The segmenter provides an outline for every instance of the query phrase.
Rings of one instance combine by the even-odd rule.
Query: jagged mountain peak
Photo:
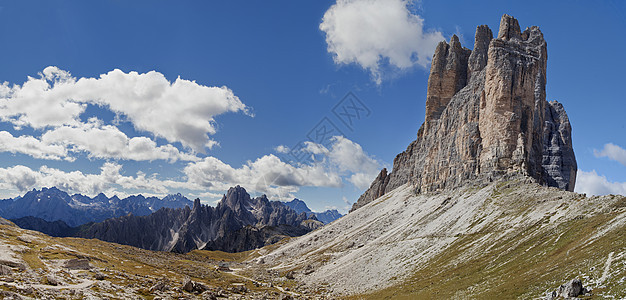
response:
[[[574,190],[577,167],[571,139],[571,127],[566,112],[558,102],[546,100],[547,44],[539,28],[533,25],[522,32],[516,19],[508,15],[503,15],[501,21],[498,35],[495,39],[487,25],[477,26],[474,50],[461,47],[457,37],[452,37],[449,44],[445,41],[440,42],[433,57],[428,82],[425,120],[418,132],[416,140],[394,159],[393,172],[388,173],[384,169],[367,190],[353,206],[352,211],[402,185],[409,183],[417,193],[439,192],[446,189],[458,188],[472,181],[487,183],[499,179],[518,175],[529,178],[540,184],[570,191]]]
[[[232,210],[238,213],[246,210],[246,208],[252,204],[251,197],[244,188],[239,185],[229,188],[228,192],[223,197],[217,207],[222,206],[228,207]]]
[[[305,202],[296,198],[294,198],[294,199],[290,201],[285,203],[285,204],[299,213],[304,212],[310,213],[312,212]]]
[[[199,198],[196,198],[194,201],[193,205],[193,209],[196,210],[196,209],[200,209],[202,206],[201,202]]]

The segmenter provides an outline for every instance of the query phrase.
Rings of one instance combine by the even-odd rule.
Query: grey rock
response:
[[[47,285],[55,286],[59,285],[59,283],[58,279],[54,276],[50,274],[49,274],[45,277]]]
[[[310,227],[300,225],[306,220],[315,220],[315,215],[299,214],[279,201],[269,201],[265,195],[252,199],[243,187],[237,186],[228,190],[216,207],[202,205],[197,198],[192,208],[187,207],[177,209],[163,208],[148,216],[136,216],[130,215],[118,218],[109,219],[103,222],[83,226],[78,232],[77,237],[94,238],[106,241],[129,245],[149,250],[170,251],[183,253],[202,248],[227,251],[244,251],[267,245],[288,236],[299,236],[311,231]]]
[[[209,287],[199,282],[194,282],[193,285],[193,291],[196,293],[202,293],[210,289],[209,288]]]
[[[425,121],[417,132],[417,139],[394,159],[393,172],[389,173],[384,169],[354,205],[351,211],[359,208],[401,185],[410,184],[416,193],[424,193],[459,187],[469,182],[486,183],[500,178],[523,176],[543,185],[556,187],[570,191],[574,190],[577,167],[571,140],[571,126],[562,105],[555,101],[547,102],[545,93],[547,57],[547,45],[539,28],[534,25],[521,33],[518,21],[505,14],[501,21],[498,37],[494,39],[491,31],[485,24],[477,27],[473,52],[461,47],[457,37],[452,37],[449,44],[444,41],[439,44],[433,58],[428,83]]]
[[[565,298],[574,297],[576,297],[584,294],[584,290],[582,285],[582,281],[580,279],[576,278],[560,286],[557,292],[557,294]]]
[[[66,261],[65,261],[63,265],[64,268],[72,270],[87,270],[91,269],[91,266],[88,259],[70,259]]]
[[[105,279],[105,275],[103,273],[97,272],[94,275],[94,279],[99,280],[103,280]]]
[[[183,282],[181,288],[182,290],[190,293],[193,292],[194,286],[194,284],[192,280],[188,277],[186,277]]]
[[[387,169],[383,168],[379,174],[372,183],[367,191],[362,195],[360,197],[357,202],[355,202],[350,211],[353,211],[361,207],[383,195],[385,192],[391,176],[388,176]]]
[[[520,28],[519,24],[517,20],[511,16],[504,14],[501,19],[499,30],[498,39],[506,40],[515,39],[521,39],[521,35]]]
[[[204,300],[217,300],[217,294],[215,292],[211,291],[206,291],[201,294],[201,298]]]
[[[160,292],[166,291],[170,289],[169,282],[170,281],[163,279],[165,280],[161,280],[155,284],[150,288],[150,292],[153,293],[157,291],[162,291]]]
[[[4,265],[0,265],[0,276],[7,276],[12,275],[12,269],[9,267]]]
[[[233,285],[230,289],[233,293],[244,294],[248,292],[248,291],[247,287],[243,284],[233,284]]]
[[[557,298],[558,296],[557,292],[555,291],[549,291],[545,293],[547,294],[542,298],[545,300],[552,300]]]
[[[476,74],[484,69],[487,64],[487,59],[489,44],[493,38],[493,34],[490,28],[486,25],[481,25],[477,27],[475,37],[474,48],[471,53],[468,59],[468,82],[471,80],[472,74]]]
[[[290,271],[285,274],[285,278],[289,279],[293,279],[295,278],[294,275],[294,271]]]
[[[0,297],[1,299],[14,300],[23,299],[21,296],[16,293],[8,291],[0,290]]]
[[[283,224],[276,226],[265,226],[259,227],[248,225],[240,229],[234,231],[230,231],[214,240],[208,242],[201,250],[217,250],[229,252],[240,252],[262,247],[276,243],[284,238],[304,235],[313,229],[302,226],[297,227]],[[319,221],[312,221],[319,223]]]
[[[9,267],[16,268],[22,271],[26,270],[27,269],[26,265],[25,265],[22,263],[10,260],[0,260],[0,265],[8,266]]]

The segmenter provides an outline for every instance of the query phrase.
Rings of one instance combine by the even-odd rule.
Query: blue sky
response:
[[[476,25],[487,24],[496,33],[502,13],[514,15],[523,27],[539,25],[548,43],[548,100],[558,100],[566,107],[573,129],[573,142],[579,168],[578,191],[595,194],[626,193],[626,128],[623,83],[626,58],[621,54],[626,47],[626,8],[622,1],[527,1],[509,4],[498,1],[432,1],[408,2],[399,0],[323,1],[308,1],[20,1],[0,1],[0,82],[5,82],[0,97],[0,198],[14,197],[29,189],[55,185],[70,192],[160,195],[179,192],[213,204],[228,187],[239,183],[253,194],[267,193],[271,198],[286,200],[295,196],[306,201],[314,211],[334,207],[342,211],[360,195],[381,167],[391,167],[394,157],[413,140],[423,120],[429,62],[437,41],[458,34],[464,47],[472,48]],[[311,142],[311,133],[324,128],[336,130],[340,136]],[[349,120],[341,113],[348,103],[359,108],[360,115]],[[373,29],[358,24],[366,15]],[[308,159],[294,155],[301,146]]]

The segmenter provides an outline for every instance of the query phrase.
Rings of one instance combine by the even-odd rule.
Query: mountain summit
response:
[[[433,59],[426,102],[426,118],[413,143],[394,159],[393,173],[383,169],[367,191],[354,206],[351,213],[317,230],[274,247],[262,249],[247,260],[260,279],[269,270],[287,273],[300,287],[295,291],[322,290],[331,297],[347,297],[362,299],[536,299],[546,294],[545,299],[555,299],[558,293],[567,299],[583,294],[582,283],[591,289],[594,296],[626,299],[626,254],[626,197],[613,195],[592,197],[574,193],[576,162],[571,143],[571,128],[563,107],[559,103],[545,101],[547,50],[540,28],[533,26],[522,32],[515,18],[503,15],[497,39],[486,25],[478,26],[473,52],[460,46],[457,36],[439,44]]]
[[[556,101],[546,102],[546,83],[547,45],[539,28],[534,26],[521,31],[517,20],[509,15],[502,15],[498,36],[494,39],[492,32],[486,25],[477,26],[473,51],[462,47],[457,36],[453,35],[449,43],[443,41],[437,46],[432,62],[428,84],[425,121],[418,131],[416,140],[394,159],[393,172],[389,173],[384,168],[370,187],[353,206],[352,211],[406,183],[410,183],[417,193],[429,192],[458,187],[471,180],[479,180],[486,183],[505,176],[517,174],[531,178],[539,184],[574,191],[577,167],[571,140],[571,127],[563,106]]]

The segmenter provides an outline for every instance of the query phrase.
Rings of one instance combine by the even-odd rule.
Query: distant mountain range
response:
[[[305,202],[296,198],[290,201],[285,203],[289,207],[296,211],[296,212],[300,213],[304,212],[308,215],[312,214],[316,216],[317,219],[325,224],[327,224],[343,216],[342,214],[335,209],[331,210],[327,210],[323,212],[312,212],[306,204]]]
[[[192,206],[193,202],[180,194],[168,195],[162,199],[140,195],[119,199],[116,195],[110,198],[101,193],[92,198],[79,194],[71,196],[67,193],[54,187],[38,190],[34,189],[23,196],[14,199],[0,200],[0,216],[7,219],[17,219],[30,216],[50,222],[61,220],[72,228],[90,222],[100,222],[107,219],[132,214],[138,216],[145,216],[157,211],[162,208],[182,208],[186,206]]]
[[[269,201],[265,195],[252,199],[243,187],[237,186],[228,190],[216,207],[201,205],[199,198],[192,202],[178,194],[159,199],[154,197],[132,196],[121,200],[116,197],[108,198],[103,194],[91,198],[81,195],[70,196],[66,193],[55,188],[45,188],[40,191],[33,190],[22,197],[1,201],[0,216],[10,219],[17,225],[26,229],[36,230],[53,236],[95,238],[105,241],[129,245],[150,250],[170,251],[183,253],[196,249],[219,250],[234,252],[249,250],[271,244],[285,237],[299,236],[323,226],[317,219],[317,213],[328,222],[335,216],[342,216],[337,212],[312,213],[303,201],[295,199],[287,204],[279,201]],[[297,209],[292,209],[289,205],[297,205]],[[106,216],[116,216],[107,219]],[[152,213],[155,208],[159,209]]]

